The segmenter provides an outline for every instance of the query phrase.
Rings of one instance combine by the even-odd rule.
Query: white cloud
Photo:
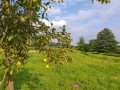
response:
[[[58,21],[52,21],[54,27],[60,27],[67,24],[68,23],[64,20],[60,20]]]
[[[47,21],[49,20],[42,19],[41,21],[45,23],[46,25],[51,27],[51,23],[54,25],[52,27],[58,28],[64,26],[62,25],[66,25],[68,23],[64,20],[52,21]]]
[[[84,20],[82,19],[87,19],[92,17],[92,15],[93,17],[95,13],[96,15],[97,10],[95,9],[90,9],[86,10],[79,10],[78,13],[78,18]]]
[[[85,9],[81,9],[76,13],[69,14],[69,17],[68,15],[62,18],[70,22],[71,20],[71,22],[82,21],[86,19],[88,19],[95,22],[95,23],[92,24],[96,24],[96,21],[98,22],[97,23],[101,22],[105,22],[103,20],[105,19],[106,22],[106,19],[110,19],[108,18],[117,14],[120,14],[120,10],[119,7],[120,9],[120,4],[119,0],[114,0],[110,3],[112,4],[104,5],[102,5],[98,3],[93,4],[91,8]],[[97,17],[97,20],[93,20],[94,19],[96,19]],[[73,0],[69,0],[67,1],[71,1]]]
[[[44,19],[40,20],[46,24],[44,25],[50,26],[51,26],[51,25],[50,21]]]
[[[61,14],[61,10],[59,8],[55,8],[51,7],[51,9],[48,9],[49,16],[50,15]]]

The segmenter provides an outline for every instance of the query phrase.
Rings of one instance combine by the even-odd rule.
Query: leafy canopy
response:
[[[0,67],[3,67],[5,71],[5,72],[4,76],[8,75],[8,79],[14,75],[15,71],[17,71],[23,63],[25,63],[28,57],[29,57],[28,53],[30,44],[31,44],[31,41],[34,41],[37,51],[38,50],[47,46],[52,40],[52,39],[56,39],[60,42],[57,43],[61,45],[61,48],[67,47],[69,46],[71,41],[70,34],[66,32],[65,27],[66,26],[62,27],[65,28],[60,32],[57,30],[47,26],[40,20],[43,19],[47,19],[47,14],[46,12],[48,8],[51,8],[51,5],[55,3],[57,1],[53,0],[1,0],[0,3],[0,49],[2,49],[3,53],[3,57],[1,61],[0,59]],[[3,78],[3,79],[0,83],[1,84],[4,80],[6,78]],[[58,2],[63,2],[63,0],[59,0]],[[49,57],[51,57],[50,55]]]
[[[105,29],[98,33],[96,41],[97,41],[97,45],[96,48],[98,52],[114,52],[116,50],[117,44],[117,40],[116,42],[115,37],[111,30],[107,28],[105,28]]]

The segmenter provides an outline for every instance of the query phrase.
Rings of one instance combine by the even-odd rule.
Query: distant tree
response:
[[[81,51],[85,51],[84,50],[85,41],[83,37],[81,36],[78,43],[77,44],[77,49]]]
[[[78,45],[86,43],[85,42],[85,41],[83,37],[84,36],[81,36],[78,43],[77,42]]]
[[[78,50],[87,52],[89,49],[88,50],[89,47],[87,43],[85,43],[85,41],[83,37],[81,36],[78,43],[77,44],[77,48]]]
[[[95,52],[96,50],[97,43],[96,39],[92,39],[94,40],[90,40],[89,43],[89,51],[91,52]]]
[[[111,52],[115,52],[116,51],[118,42],[115,40],[115,37],[111,30],[107,28],[105,28],[105,29],[98,33],[96,41],[96,51],[99,52],[107,53]],[[95,44],[95,43],[94,42],[94,44]]]
[[[84,52],[89,52],[90,50],[89,43],[85,43],[84,46]]]
[[[120,54],[120,44],[118,44],[117,47],[116,54]]]

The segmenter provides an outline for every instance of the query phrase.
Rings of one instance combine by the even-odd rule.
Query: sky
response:
[[[58,3],[54,4],[50,10],[48,10],[49,20],[50,23],[51,21],[54,25],[59,26],[66,25],[67,29],[67,31],[71,33],[72,41],[72,45],[76,45],[76,44],[79,40],[80,37],[83,36],[86,42],[87,42],[92,39],[95,39],[98,32],[99,32],[105,28],[109,28],[114,34],[117,40],[120,41],[120,1],[118,0],[111,0],[111,3],[106,5],[107,4],[101,5],[100,3],[96,2],[95,1],[93,5],[91,2],[91,0],[64,0],[64,3]]]

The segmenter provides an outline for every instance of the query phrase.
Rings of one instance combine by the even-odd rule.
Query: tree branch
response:
[[[4,62],[0,63],[0,67],[4,64],[2,63]]]
[[[6,36],[8,29],[8,27],[6,27],[5,30],[5,32],[3,36],[0,41],[0,45],[1,45],[3,41]]]
[[[8,69],[8,67],[5,71],[2,81],[0,81],[0,88],[1,86],[4,81],[5,80]]]

